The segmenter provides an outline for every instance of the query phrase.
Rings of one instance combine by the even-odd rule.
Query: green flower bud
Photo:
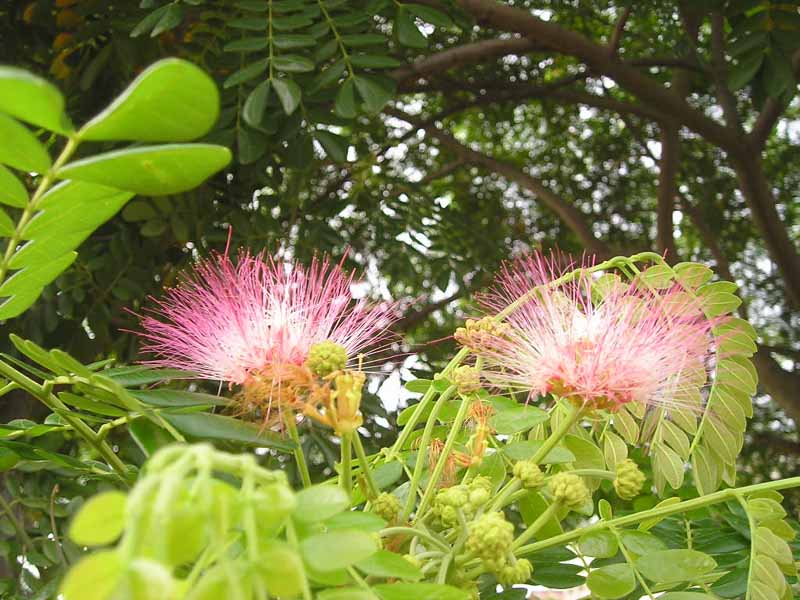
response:
[[[463,485],[458,485],[440,490],[437,495],[437,500],[444,505],[456,508],[462,507],[467,504],[469,499],[468,494],[468,488]]]
[[[514,539],[514,525],[506,520],[504,514],[500,512],[486,513],[469,524],[469,532],[465,547],[471,552],[482,559],[486,566],[493,572],[498,572],[506,563],[508,554]]]
[[[345,368],[348,358],[346,350],[342,345],[329,341],[311,344],[311,346],[305,364],[311,372],[320,377],[324,377],[335,371],[341,370]]]
[[[529,489],[537,487],[544,481],[544,475],[537,464],[530,460],[523,460],[516,463],[513,468],[513,474],[515,478],[519,479],[524,489]]]
[[[645,476],[634,461],[627,459],[617,464],[616,469],[616,477],[613,483],[615,491],[620,498],[624,500],[631,500],[640,494],[645,480]]]
[[[533,567],[529,560],[525,559],[517,559],[514,564],[508,563],[495,574],[498,581],[502,586],[507,587],[516,584],[522,584],[527,582],[530,578],[533,571]]]
[[[575,509],[586,503],[591,497],[589,490],[586,485],[580,477],[571,473],[565,472],[560,472],[553,476],[549,481],[549,489],[554,499],[561,502],[570,509]]]
[[[395,521],[400,513],[402,507],[399,500],[394,495],[384,492],[377,496],[372,502],[371,511],[390,523]]]
[[[479,476],[470,482],[468,486],[468,495],[469,499],[468,503],[473,513],[479,508],[488,502],[491,497],[492,486],[491,481],[487,477]]]
[[[455,368],[451,375],[451,381],[456,385],[457,389],[460,394],[467,394],[479,390],[481,386],[480,377],[480,372],[474,367],[466,365]]]

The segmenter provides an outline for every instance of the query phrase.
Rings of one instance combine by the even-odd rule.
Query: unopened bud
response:
[[[534,462],[530,460],[523,460],[516,463],[513,468],[513,474],[515,478],[519,479],[524,489],[529,489],[537,487],[541,485],[544,479],[544,475],[538,465]]]
[[[565,472],[561,472],[553,476],[549,481],[548,487],[554,499],[562,503],[567,507],[571,509],[578,508],[587,502],[591,496],[589,490],[586,485],[580,477],[571,473]]]
[[[324,377],[336,371],[344,369],[348,358],[346,349],[340,344],[330,341],[316,343],[311,345],[305,364],[311,372],[320,377]]]
[[[468,365],[464,365],[454,369],[451,375],[451,380],[456,386],[459,393],[465,395],[479,390],[481,386],[480,377],[480,372],[474,367]]]
[[[393,523],[400,513],[402,507],[400,501],[394,495],[384,492],[377,496],[372,502],[371,511],[379,516],[389,523]]]
[[[620,498],[624,500],[631,500],[640,494],[645,480],[645,476],[634,461],[627,459],[617,464],[616,469],[616,476],[613,483],[615,491]]]

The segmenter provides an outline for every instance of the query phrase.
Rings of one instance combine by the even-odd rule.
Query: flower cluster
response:
[[[226,255],[216,255],[201,263],[176,287],[169,290],[153,312],[142,319],[144,350],[157,356],[150,364],[187,370],[204,377],[242,386],[238,397],[241,413],[258,415],[268,423],[272,405],[306,413],[335,427],[342,419],[330,417],[341,403],[348,418],[355,416],[363,378],[337,379],[348,365],[359,364],[360,354],[386,340],[388,328],[395,319],[395,305],[390,303],[374,304],[354,299],[351,289],[355,276],[325,259],[314,259],[309,267],[281,264],[266,256],[243,253],[234,264]],[[333,383],[346,385],[347,389],[336,396]],[[354,420],[348,427],[358,426]]]
[[[639,282],[624,283],[620,280],[610,286],[596,286],[591,274],[582,269],[558,284],[560,272],[555,261],[534,254],[506,266],[499,276],[494,290],[483,297],[484,306],[493,313],[506,309],[514,302],[516,309],[506,319],[507,327],[499,330],[487,326],[466,328],[461,338],[486,362],[484,378],[499,388],[527,391],[531,395],[553,394],[593,408],[615,409],[628,402],[673,405],[691,387],[697,387],[697,373],[704,374],[704,364],[711,350],[709,333],[713,323],[703,316],[698,303],[678,285],[665,289],[651,289]]]

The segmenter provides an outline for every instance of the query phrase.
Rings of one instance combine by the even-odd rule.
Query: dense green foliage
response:
[[[723,280],[736,282],[744,302],[738,311],[757,331],[754,361],[760,383],[751,423],[739,467],[740,483],[791,475],[798,469],[800,285],[797,98],[800,28],[797,3],[748,0],[685,2],[566,1],[516,2],[508,15],[490,1],[190,0],[107,3],[98,0],[13,1],[0,6],[0,179],[0,347],[9,363],[24,360],[36,381],[53,380],[56,401],[81,410],[105,410],[86,420],[104,433],[96,448],[82,440],[48,403],[30,402],[33,389],[3,384],[1,460],[8,499],[27,532],[1,520],[6,538],[37,544],[28,560],[46,574],[37,581],[28,570],[11,565],[23,589],[53,591],[62,565],[78,556],[78,546],[53,544],[47,534],[65,528],[66,520],[106,475],[112,445],[128,464],[142,464],[142,447],[161,445],[165,425],[183,436],[264,443],[263,433],[212,417],[181,415],[164,424],[161,408],[209,408],[214,387],[146,394],[147,378],[82,375],[75,365],[131,364],[138,357],[134,315],[197,257],[230,244],[304,259],[325,251],[365,270],[374,294],[408,300],[406,317],[398,324],[412,358],[392,364],[403,376],[430,377],[453,352],[452,332],[475,309],[469,298],[488,284],[502,260],[536,247],[607,256],[656,249],[674,265],[682,260],[711,264]],[[331,476],[339,448],[318,427],[308,426],[303,441],[315,477]],[[395,440],[395,422],[373,393],[365,395],[369,454]],[[267,467],[294,467],[279,453]],[[708,527],[743,518],[725,513]],[[147,416],[127,426],[128,410]]]

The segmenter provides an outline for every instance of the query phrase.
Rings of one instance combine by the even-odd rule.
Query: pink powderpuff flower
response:
[[[618,281],[610,286],[598,286],[591,274],[582,273],[569,282],[553,285],[553,281],[572,269],[559,269],[556,261],[535,253],[503,267],[493,290],[481,298],[483,305],[492,312],[499,312],[537,286],[543,286],[505,319],[506,327],[477,336],[476,354],[485,359],[484,376],[490,384],[513,391],[525,390],[531,395],[552,393],[588,407],[615,409],[628,402],[641,402],[652,405],[692,408],[692,399],[700,397],[695,391],[706,383],[705,366],[712,352],[711,328],[717,324],[704,317],[696,300],[679,285],[659,290],[649,289],[641,283]]]
[[[168,290],[156,309],[141,319],[143,350],[157,356],[147,364],[191,371],[202,377],[237,384],[269,380],[266,392],[269,396],[304,365],[313,346],[327,342],[345,350],[348,365],[361,364],[359,354],[376,347],[390,337],[388,328],[397,318],[396,304],[388,302],[374,304],[363,299],[355,300],[351,291],[355,276],[327,260],[314,258],[308,268],[297,264],[285,265],[265,256],[241,253],[235,264],[225,255],[215,255],[198,264],[177,287]]]

